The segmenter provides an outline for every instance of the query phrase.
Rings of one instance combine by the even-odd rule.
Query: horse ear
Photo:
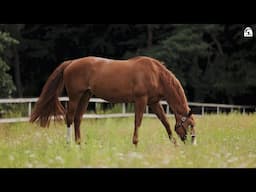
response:
[[[192,114],[192,110],[190,110],[188,114],[188,116],[189,118]]]

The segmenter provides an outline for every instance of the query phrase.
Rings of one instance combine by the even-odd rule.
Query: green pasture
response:
[[[168,139],[166,132],[160,121],[156,118],[144,118],[141,126],[139,130],[139,143],[137,149],[132,143],[132,136],[133,132],[134,118],[96,119],[85,119],[81,124],[82,143],[79,147],[73,143],[69,146],[65,141],[66,131],[64,122],[56,123],[52,122],[50,128],[41,128],[34,124],[24,123],[0,124],[0,167],[3,168],[107,168],[245,168],[256,167],[256,114],[244,115],[236,113],[229,114],[196,116],[197,145],[193,147],[190,143],[184,144],[178,139],[179,147],[175,147]],[[169,117],[169,121],[172,127],[172,131],[175,122],[173,117]],[[175,132],[175,137],[178,138]]]

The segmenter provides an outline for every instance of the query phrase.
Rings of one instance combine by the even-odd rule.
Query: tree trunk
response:
[[[147,38],[148,36],[147,41],[147,48],[150,48],[152,45],[153,35],[153,31],[152,24],[147,24],[147,36],[148,34]]]
[[[224,53],[222,47],[220,43],[217,39],[216,36],[211,33],[210,34],[213,40],[217,47],[218,51],[220,54],[220,55],[224,55]]]
[[[17,96],[19,97],[23,97],[22,85],[21,80],[20,66],[19,55],[17,49],[17,47],[14,47],[13,49],[14,57],[13,62],[14,60],[14,69],[15,79],[15,83],[17,90]]]
[[[13,61],[14,73],[14,79],[17,90],[17,95],[18,97],[22,97],[23,95],[21,79],[20,66],[20,62],[18,50],[17,46],[15,46],[12,48],[13,56],[11,54],[11,60]],[[11,35],[13,37],[17,40],[19,41],[21,40],[21,36],[20,31],[25,25],[26,24],[12,24],[10,25],[6,25],[6,28],[7,30]]]
[[[234,104],[233,99],[233,97],[228,94],[227,96],[227,100],[228,104]]]

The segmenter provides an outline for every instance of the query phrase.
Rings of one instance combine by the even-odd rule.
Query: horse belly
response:
[[[113,103],[118,102],[132,102],[133,100],[132,91],[132,87],[128,84],[123,82],[117,81],[115,82],[110,83],[106,82],[102,82],[98,84],[94,84],[92,87],[92,91],[95,96],[99,98],[101,98]]]

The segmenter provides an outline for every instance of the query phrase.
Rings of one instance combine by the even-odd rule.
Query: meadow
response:
[[[133,132],[134,118],[96,119],[84,119],[81,125],[82,144],[78,147],[74,142],[71,144],[66,144],[66,130],[64,122],[56,123],[52,122],[49,128],[43,128],[39,127],[35,124],[25,123],[0,124],[0,167],[3,168],[247,168],[256,167],[256,114],[245,115],[236,113],[229,114],[196,116],[197,144],[195,147],[188,142],[184,145],[179,139],[175,132],[174,134],[180,146],[176,147],[169,141],[165,129],[157,118],[143,118],[142,125],[139,130],[139,143],[137,149],[132,143],[132,136]],[[172,130],[175,122],[173,117],[168,117]]]

